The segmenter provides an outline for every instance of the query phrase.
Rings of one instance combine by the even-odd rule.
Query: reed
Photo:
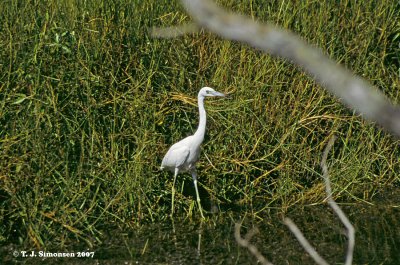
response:
[[[169,40],[151,39],[147,31],[149,27],[177,25],[189,20],[178,2],[162,0],[142,1],[24,1],[9,0],[0,3],[0,171],[0,242],[40,248],[60,248],[78,240],[92,247],[100,242],[102,231],[111,227],[134,227],[150,222],[160,222],[169,216],[172,175],[158,171],[162,156],[171,144],[193,132],[197,124],[196,96],[200,87],[208,85],[231,95],[230,100],[207,102],[208,130],[198,171],[201,193],[224,211],[247,211],[260,219],[269,208],[277,208],[283,211],[296,204],[324,203],[324,189],[319,166],[322,151],[332,133],[338,136],[329,165],[335,200],[349,202],[367,202],[379,192],[391,186],[398,186],[400,168],[398,140],[349,111],[310,78],[287,62],[264,55],[243,45],[226,41],[210,34],[198,33]],[[368,79],[394,101],[399,101],[400,33],[400,6],[389,1],[338,2],[294,1],[232,1],[220,1],[225,6],[263,21],[270,21],[296,32],[342,64]],[[197,218],[192,190],[190,176],[177,179],[176,210],[178,216]]]

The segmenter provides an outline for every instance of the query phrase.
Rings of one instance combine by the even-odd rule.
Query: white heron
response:
[[[160,169],[170,169],[174,174],[174,179],[172,187],[172,209],[171,216],[174,212],[175,183],[177,175],[181,172],[189,172],[192,176],[196,192],[197,202],[202,218],[204,218],[197,185],[197,174],[195,166],[200,154],[200,146],[204,139],[206,124],[206,112],[204,106],[204,101],[205,97],[224,97],[224,94],[216,91],[212,88],[208,87],[203,87],[198,93],[199,123],[198,127],[195,133],[172,145],[164,157]]]

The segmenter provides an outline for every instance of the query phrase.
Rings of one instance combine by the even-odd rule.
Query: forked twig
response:
[[[258,229],[256,228],[251,229],[245,236],[246,237],[242,238],[240,232],[241,224],[239,223],[235,223],[235,231],[234,235],[236,240],[239,245],[248,249],[258,260],[261,264],[266,265],[274,265],[268,261],[259,251],[256,246],[250,243],[251,238],[257,233],[258,233]]]

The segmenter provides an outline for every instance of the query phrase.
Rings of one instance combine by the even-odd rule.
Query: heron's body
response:
[[[200,147],[201,141],[199,144],[196,140],[193,135],[185,138],[171,146],[164,158],[162,162],[161,169],[167,168],[173,172],[175,172],[175,169],[178,168],[180,172],[185,172],[189,171],[195,167],[195,165],[199,158],[200,154]]]
[[[204,139],[206,124],[206,114],[204,106],[204,98],[211,96],[225,96],[224,94],[217,92],[211,88],[205,87],[199,91],[198,97],[199,115],[200,116],[199,125],[194,135],[189,136],[172,145],[162,160],[161,169],[168,169],[174,172],[174,181],[172,189],[172,214],[174,211],[174,196],[175,190],[174,188],[177,175],[181,172],[190,172],[193,178],[197,199],[202,217],[204,218],[202,211],[197,185],[197,175],[195,167],[200,155],[200,146]]]

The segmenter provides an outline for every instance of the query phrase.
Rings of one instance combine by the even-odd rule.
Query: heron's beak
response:
[[[222,93],[216,91],[216,92],[213,93],[214,96],[225,97],[226,97],[226,95]]]

